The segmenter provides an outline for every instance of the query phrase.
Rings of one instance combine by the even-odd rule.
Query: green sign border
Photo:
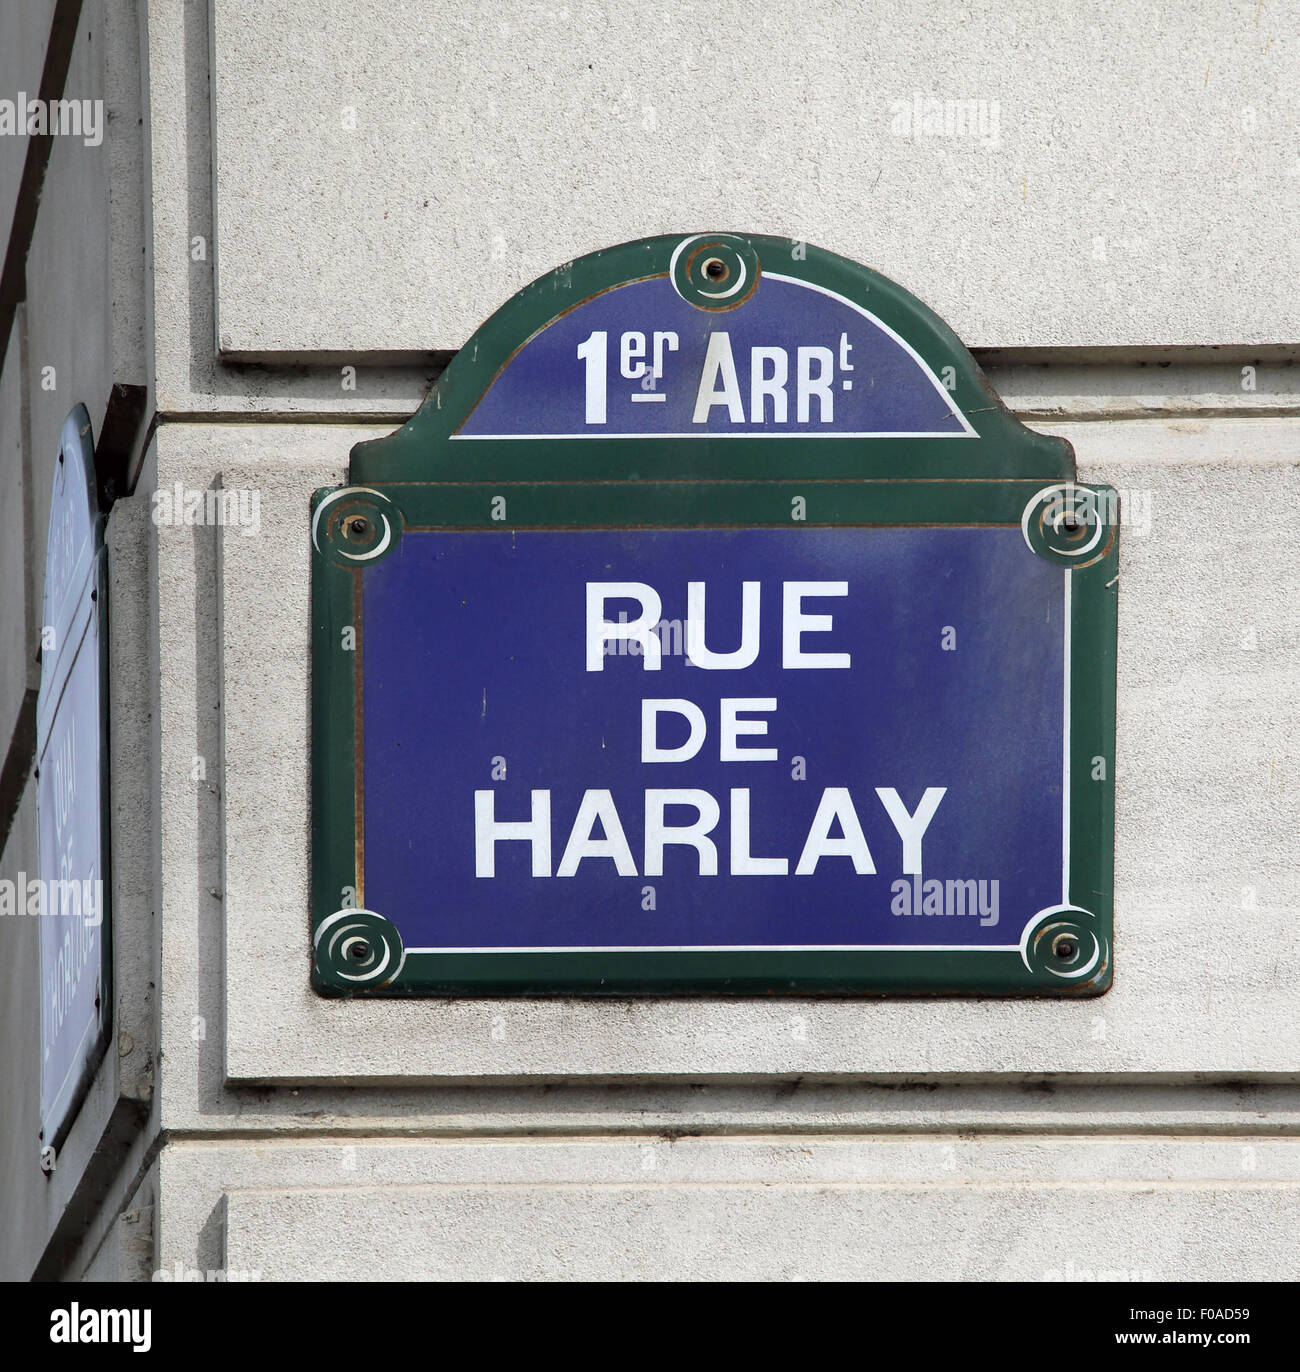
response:
[[[1066,440],[1028,431],[1003,407],[966,349],[936,315],[894,283],[850,261],[789,239],[715,234],[708,241],[740,244],[763,264],[857,301],[904,338],[949,388],[978,436],[945,438],[737,437],[454,441],[453,434],[515,351],[553,320],[600,292],[667,271],[681,234],[626,244],[572,262],[527,287],[490,318],[453,360],[425,403],[396,434],[352,448],[349,487],[316,491],[312,501],[313,731],[312,984],[320,994],[353,996],[745,994],[1098,995],[1111,984],[1118,541],[1113,490],[1076,484],[1073,452]],[[498,953],[407,952],[394,925],[364,904],[364,835],[361,831],[362,583],[366,568],[390,553],[407,530],[891,527],[1021,527],[1035,552],[1062,566],[1071,583],[1070,676],[1071,697],[1068,902],[1040,922],[1021,950],[678,951]],[[791,521],[793,498],[803,498],[802,519]]]

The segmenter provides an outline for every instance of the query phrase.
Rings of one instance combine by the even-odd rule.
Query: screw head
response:
[[[344,956],[349,960],[360,963],[366,961],[371,955],[371,945],[365,937],[355,936],[346,940],[343,946]]]
[[[1061,961],[1069,961],[1077,955],[1079,946],[1078,941],[1072,934],[1059,934],[1053,941],[1052,948],[1054,955]]]

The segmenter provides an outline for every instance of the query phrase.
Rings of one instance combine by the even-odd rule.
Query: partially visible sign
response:
[[[65,421],[54,481],[48,530],[42,630],[42,674],[38,700],[37,787],[40,874],[41,1076],[42,1142],[47,1147],[59,1147],[105,1049],[110,1023],[107,856],[106,753],[107,709],[104,518],[98,506],[89,415],[81,405]]]
[[[752,236],[700,235],[635,242],[573,262],[530,287],[490,318],[446,370],[428,403],[394,436],[353,449],[350,487],[318,493],[314,505],[314,947],[316,988],[331,994],[761,993],[1098,994],[1110,985],[1117,539],[1115,492],[1076,484],[1069,444],[1027,431],[999,404],[961,343],[919,301],[866,269],[804,244]]]

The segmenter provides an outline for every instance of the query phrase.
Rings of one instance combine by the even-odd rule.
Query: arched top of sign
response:
[[[648,479],[831,478],[918,479],[1073,478],[1075,459],[1067,442],[1027,430],[1001,405],[966,348],[941,319],[912,295],[866,267],[799,241],[754,235],[694,234],[644,239],[578,258],[526,287],[487,320],[452,361],[419,411],[396,434],[353,448],[351,481]]]
[[[695,306],[664,276],[619,285],[549,323],[510,358],[453,437],[459,439],[563,437],[567,439],[741,437],[749,434],[779,440],[789,436],[970,438],[978,436],[937,376],[909,343],[868,309],[833,291],[793,277],[767,272],[748,302],[727,316]],[[807,336],[830,342],[790,347],[772,341],[787,336],[773,322],[798,318]],[[645,318],[665,328],[621,330],[622,322]],[[703,357],[703,366],[677,369],[678,354]]]

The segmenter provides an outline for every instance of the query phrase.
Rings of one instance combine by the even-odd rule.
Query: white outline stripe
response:
[[[409,954],[557,953],[666,952],[672,953],[752,951],[794,952],[801,951],[867,951],[871,952],[972,951],[1017,952],[1020,944],[1004,945],[981,944],[977,945],[903,945],[899,944],[873,945],[772,944],[752,945],[617,945],[603,946],[574,944],[551,946],[449,947],[414,947],[404,950]]]
[[[889,336],[911,356],[942,398],[951,415],[959,420],[965,432],[961,434],[941,433],[934,434],[912,433],[916,437],[979,437],[963,412],[956,406],[948,392],[925,361],[908,342],[871,312],[854,302],[826,288],[801,279],[776,273],[764,273],[771,279],[789,282],[820,293],[847,306],[861,315]]]
[[[773,944],[751,945],[584,945],[481,947],[412,947],[405,950],[407,954],[585,953],[639,952],[689,953],[694,952],[787,952],[810,951],[919,952],[1022,952],[1021,944],[1008,945],[981,944],[975,945],[908,945],[898,944],[874,945]],[[1063,568],[1064,587],[1063,676],[1062,835],[1062,905],[1069,909],[1070,837],[1071,642],[1072,568]]]
[[[524,441],[574,439],[638,439],[647,440],[672,439],[780,439],[787,440],[809,438],[823,441],[836,439],[943,438],[960,439],[979,436],[974,433],[957,433],[905,431],[827,432],[800,430],[776,432],[769,429],[746,432],[713,432],[705,431],[683,432],[595,433],[495,434],[452,434],[451,439],[469,441]]]
[[[95,1017],[87,1022],[79,1040],[72,1052],[72,1058],[57,1089],[51,1096],[49,1106],[49,1119],[44,1118],[44,1101],[42,1105],[42,1128],[47,1128],[55,1119],[62,1123],[81,1073],[87,1066],[85,1051],[88,1044],[97,1037],[103,1026],[101,1011],[95,1011]],[[103,952],[101,943],[99,957],[102,963]],[[51,1131],[51,1138],[57,1131],[57,1126]]]
[[[1069,886],[1070,870],[1070,793],[1071,689],[1071,568],[1063,568],[1065,584],[1064,590],[1063,701],[1062,818],[1062,903],[1068,906],[1070,902]]]

